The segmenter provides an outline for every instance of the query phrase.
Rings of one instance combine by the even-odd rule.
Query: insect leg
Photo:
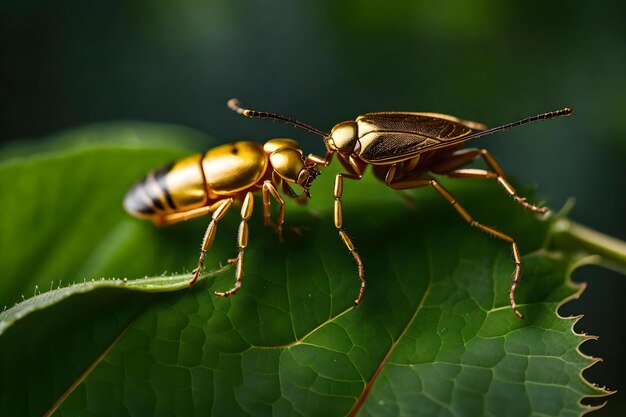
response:
[[[173,224],[182,221],[184,221],[203,216],[215,210],[215,206],[204,206],[202,207],[183,212],[169,214],[162,217],[157,217],[153,222],[158,226],[164,226]]]
[[[337,158],[342,165],[349,172],[337,174],[335,178],[334,189],[334,195],[335,199],[334,208],[334,220],[335,226],[338,230],[341,238],[347,248],[353,256],[357,265],[359,278],[361,283],[358,295],[354,302],[355,306],[359,304],[362,300],[365,288],[364,271],[363,264],[358,253],[355,249],[353,242],[343,228],[343,221],[341,197],[343,192],[343,178],[361,180],[367,164],[355,158],[344,156],[338,153]]]
[[[470,149],[454,152],[448,157],[439,161],[430,168],[432,172],[443,174],[453,178],[494,178],[502,187],[514,200],[518,204],[531,211],[542,214],[546,213],[549,209],[545,207],[538,207],[527,202],[526,198],[520,197],[512,186],[505,178],[506,174],[502,168],[491,154],[486,149]],[[456,169],[466,164],[477,157],[482,157],[486,164],[495,172],[473,169]]]
[[[313,154],[309,154],[306,158],[305,163],[309,164],[311,163],[316,165],[320,165],[325,167],[329,165],[332,159],[334,152],[328,151],[324,158]]]
[[[510,243],[512,248],[512,253],[515,265],[511,286],[509,292],[509,296],[511,307],[515,314],[522,318],[523,316],[516,306],[515,297],[515,292],[516,288],[519,283],[521,274],[521,260],[519,250],[515,239],[488,226],[483,225],[472,218],[467,212],[445,188],[434,179],[430,179],[429,185],[430,185],[443,197],[448,201],[464,220],[472,226],[477,228],[497,238]]]
[[[364,271],[363,264],[359,255],[352,241],[343,228],[343,221],[341,197],[343,190],[343,177],[360,180],[361,175],[349,174],[337,174],[334,183],[334,195],[335,199],[334,206],[334,223],[339,232],[340,237],[349,251],[353,256],[358,268],[358,274],[361,284],[358,295],[354,302],[355,306],[359,304],[362,300],[365,288]]]
[[[198,267],[193,271],[193,276],[188,285],[192,285],[196,282],[204,264],[205,255],[211,247],[215,239],[217,224],[225,215],[233,203],[233,198],[229,198],[221,201],[213,213],[211,221],[204,235],[201,247],[201,250],[198,263]]]
[[[397,164],[393,164],[388,169],[384,179],[385,184],[396,190],[405,190],[424,186],[429,185],[429,178],[424,178],[423,175],[410,173],[402,178],[402,174],[398,175],[398,168]]]
[[[248,220],[252,217],[254,199],[252,192],[248,192],[243,202],[241,210],[241,221],[238,234],[238,250],[239,248],[238,256],[236,260],[236,281],[234,287],[225,292],[215,292],[217,296],[227,297],[236,293],[240,289],[243,276],[243,265],[244,251],[248,244],[248,238],[249,234],[248,229]]]
[[[546,207],[539,207],[527,202],[527,199],[516,194],[515,190],[509,182],[503,177],[494,172],[477,169],[458,169],[444,174],[452,178],[495,178],[502,187],[514,200],[518,204],[527,209],[536,213],[544,214],[550,210]]]
[[[264,222],[266,226],[273,227],[278,234],[279,239],[282,243],[282,226],[284,222],[285,210],[285,203],[273,184],[271,180],[266,180],[263,184],[262,189],[264,216]],[[274,198],[279,205],[279,211],[276,225],[271,223],[270,200],[270,196]]]
[[[509,296],[511,307],[515,314],[522,318],[522,314],[518,309],[515,300],[515,291],[520,281],[521,271],[521,259],[518,247],[515,239],[488,226],[482,224],[476,221],[439,182],[431,178],[427,178],[411,177],[394,182],[394,171],[391,166],[388,185],[395,189],[417,188],[424,186],[430,186],[449,202],[461,217],[472,226],[477,228],[486,233],[511,244],[512,250],[512,254],[515,266],[511,286],[509,292]]]

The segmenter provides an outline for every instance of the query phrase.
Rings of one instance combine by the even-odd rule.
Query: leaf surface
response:
[[[475,180],[443,181],[453,194],[480,221],[517,238],[522,254],[522,281],[516,297],[526,318],[520,321],[509,309],[508,292],[513,266],[509,245],[471,228],[430,188],[410,191],[413,208],[408,210],[401,197],[368,174],[362,181],[344,181],[344,224],[364,261],[367,283],[364,301],[358,308],[351,308],[359,286],[354,262],[332,225],[332,186],[337,167],[328,167],[312,186],[313,200],[305,207],[287,204],[287,225],[300,227],[300,233],[286,232],[283,244],[262,223],[262,204],[257,198],[246,252],[244,285],[238,294],[225,300],[212,294],[232,287],[235,270],[225,262],[236,254],[237,210],[232,210],[219,226],[216,242],[207,258],[207,274],[191,289],[185,285],[197,260],[199,244],[209,219],[205,218],[161,229],[127,216],[120,206],[125,191],[150,169],[189,152],[162,143],[195,142],[199,137],[181,129],[130,129],[138,140],[128,147],[117,130],[99,127],[81,133],[95,139],[86,145],[67,147],[67,139],[61,139],[64,149],[29,157],[6,159],[0,165],[0,190],[3,200],[0,296],[8,307],[41,289],[61,287],[18,304],[0,314],[0,415],[42,414],[56,410],[56,415],[390,415],[578,415],[586,410],[579,402],[582,396],[599,396],[605,392],[586,383],[579,374],[594,361],[578,353],[578,345],[586,338],[571,331],[575,319],[556,316],[558,306],[580,291],[568,279],[580,258],[543,249],[550,235],[551,221],[540,221],[512,202],[494,182]],[[157,131],[161,140],[156,144],[146,138]]]

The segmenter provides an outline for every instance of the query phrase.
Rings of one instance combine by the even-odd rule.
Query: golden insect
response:
[[[400,190],[429,186],[450,203],[460,216],[472,226],[510,244],[515,265],[509,295],[511,308],[519,317],[523,317],[515,302],[515,291],[521,277],[521,257],[516,241],[510,236],[476,221],[430,173],[456,178],[475,178],[494,179],[518,204],[531,211],[543,214],[548,209],[534,205],[518,195],[507,179],[504,171],[489,152],[483,149],[462,149],[464,142],[536,121],[570,115],[573,111],[569,108],[541,114],[489,129],[482,124],[438,113],[392,112],[375,112],[358,116],[356,120],[338,123],[327,133],[287,116],[243,108],[235,98],[228,101],[229,108],[246,117],[278,120],[306,130],[322,137],[327,151],[325,157],[304,154],[294,139],[271,139],[263,145],[252,142],[239,142],[218,146],[201,155],[197,154],[150,173],[131,188],[124,200],[125,209],[136,217],[150,219],[156,224],[165,225],[212,213],[212,218],[202,240],[198,266],[194,269],[190,284],[196,281],[203,267],[205,255],[214,242],[218,223],[236,201],[241,202],[241,219],[238,238],[238,257],[230,262],[236,263],[235,285],[231,289],[215,295],[226,297],[237,292],[242,283],[244,251],[248,244],[248,223],[253,211],[253,192],[262,191],[265,224],[274,228],[281,237],[284,218],[284,201],[277,189],[281,188],[285,195],[303,202],[310,197],[309,188],[320,172],[318,168],[328,166],[334,154],[346,171],[336,175],[334,183],[334,224],[342,241],[356,262],[360,285],[354,305],[361,303],[365,289],[365,277],[363,263],[343,225],[342,195],[344,178],[358,180],[362,178],[367,166],[372,165],[374,175],[391,188]],[[490,170],[462,168],[476,158],[483,158]],[[271,221],[270,202],[272,198],[280,205],[276,224]],[[298,195],[291,186],[298,185],[303,191]]]
[[[274,227],[282,240],[282,227],[284,220],[284,201],[278,190],[279,186],[287,196],[301,201],[309,196],[309,187],[319,173],[316,162],[304,156],[296,141],[291,139],[272,139],[262,145],[254,142],[244,141],[218,146],[202,154],[196,154],[151,172],[129,190],[124,199],[124,206],[127,212],[136,217],[151,220],[157,225],[168,225],[212,213],[212,218],[203,237],[198,265],[194,270],[190,285],[196,282],[204,264],[205,255],[210,250],[215,238],[218,222],[223,219],[235,201],[241,202],[241,220],[238,237],[238,257],[228,262],[237,263],[235,286],[226,292],[216,292],[217,296],[227,297],[238,291],[242,283],[244,251],[248,243],[248,221],[252,215],[254,203],[253,192],[262,191],[265,224]],[[278,219],[274,225],[270,218],[270,201],[272,197],[279,205]],[[298,184],[304,190],[299,196],[290,185]]]

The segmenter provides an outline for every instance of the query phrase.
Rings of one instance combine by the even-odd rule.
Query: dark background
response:
[[[4,109],[0,114],[0,142],[31,141],[67,129],[95,122],[130,119],[178,124],[200,130],[220,141],[288,136],[309,140],[308,151],[322,152],[321,141],[313,136],[276,123],[244,120],[229,111],[224,104],[229,97],[237,97],[253,108],[286,113],[323,129],[368,111],[395,110],[443,112],[493,125],[567,106],[576,110],[572,117],[528,126],[481,141],[519,181],[538,185],[537,194],[558,209],[572,195],[578,200],[570,218],[596,229],[626,240],[626,197],[624,183],[626,172],[626,1],[537,1],[509,2],[481,0],[465,1],[241,1],[237,0],[123,1],[5,1],[0,5],[1,38],[0,87]],[[583,298],[562,308],[561,314],[586,314],[576,330],[600,336],[600,340],[583,345],[583,352],[606,360],[584,374],[593,382],[626,392],[625,329],[625,276],[595,267],[582,267],[573,276],[590,284]],[[599,415],[626,414],[626,395],[618,392]]]

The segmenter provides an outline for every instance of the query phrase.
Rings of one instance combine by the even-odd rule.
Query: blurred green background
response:
[[[540,1],[504,2],[495,0],[449,1],[242,1],[238,0],[120,1],[3,1],[0,5],[2,55],[0,83],[4,104],[0,124],[0,140],[4,144],[27,142],[73,127],[110,120],[139,120],[178,124],[200,130],[221,141],[291,136],[302,140],[307,151],[322,152],[319,138],[277,123],[245,120],[226,109],[225,100],[234,96],[250,107],[289,114],[324,130],[364,112],[385,110],[436,111],[495,125],[566,106],[575,109],[573,117],[527,126],[501,135],[485,138],[475,145],[491,149],[508,172],[522,182],[536,184],[538,196],[557,209],[571,196],[577,197],[572,219],[626,241],[626,123],[626,1]],[[582,299],[564,306],[562,314],[586,314],[576,330],[601,336],[599,341],[586,343],[582,351],[606,360],[585,373],[591,381],[626,391],[624,379],[626,341],[625,308],[626,280],[619,274],[587,266],[576,272],[573,278],[591,283]],[[626,414],[626,395],[618,392],[599,415]]]

